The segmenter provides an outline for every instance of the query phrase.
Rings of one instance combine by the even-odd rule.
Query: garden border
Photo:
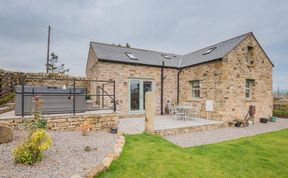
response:
[[[98,165],[90,170],[86,175],[87,178],[92,178],[99,175],[101,173],[109,169],[110,166],[113,160],[117,160],[119,158],[125,144],[125,138],[122,133],[119,133],[116,137],[116,142],[114,148],[114,152],[107,153],[105,157],[100,165]]]

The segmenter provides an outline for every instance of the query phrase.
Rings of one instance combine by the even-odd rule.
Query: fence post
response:
[[[114,112],[116,112],[116,101],[115,88],[115,80],[113,80],[113,101],[114,99],[113,104],[114,108],[113,106],[114,109]]]
[[[75,77],[73,80],[73,115],[75,115],[75,107],[76,103],[75,100],[76,102],[75,97],[75,89],[76,91],[75,82]]]
[[[21,103],[22,101],[21,106],[21,114],[23,118],[24,116],[24,102],[25,104],[24,99],[25,99],[24,94],[24,90],[25,78],[23,75],[22,80],[21,95]]]

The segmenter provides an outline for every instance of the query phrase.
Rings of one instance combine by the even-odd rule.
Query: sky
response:
[[[59,63],[64,63],[70,70],[71,75],[85,76],[85,69],[90,41],[120,44],[124,45],[128,43],[133,47],[179,54],[185,54],[236,36],[252,31],[274,64],[273,79],[273,88],[288,89],[288,11],[288,1],[282,0],[243,0],[239,1],[223,0],[108,0],[0,0],[0,68],[7,70],[31,72],[44,72],[47,52],[47,36],[48,26],[51,25],[51,51],[59,55]]]

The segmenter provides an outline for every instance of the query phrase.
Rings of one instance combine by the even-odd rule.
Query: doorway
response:
[[[145,93],[148,91],[152,91],[153,89],[153,82],[152,80],[140,79],[130,79],[129,82],[129,92],[128,96],[129,104],[129,113],[134,114],[143,114],[145,110]]]

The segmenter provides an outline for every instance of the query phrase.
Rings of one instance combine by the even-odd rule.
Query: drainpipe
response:
[[[180,86],[180,74],[182,71],[182,69],[180,69],[177,74],[177,104],[179,104],[179,100]]]
[[[161,109],[160,107],[161,113],[162,116],[163,114],[163,85],[165,77],[164,76],[164,66],[165,62],[163,61],[162,60],[161,73],[161,90],[160,101],[160,105]]]

